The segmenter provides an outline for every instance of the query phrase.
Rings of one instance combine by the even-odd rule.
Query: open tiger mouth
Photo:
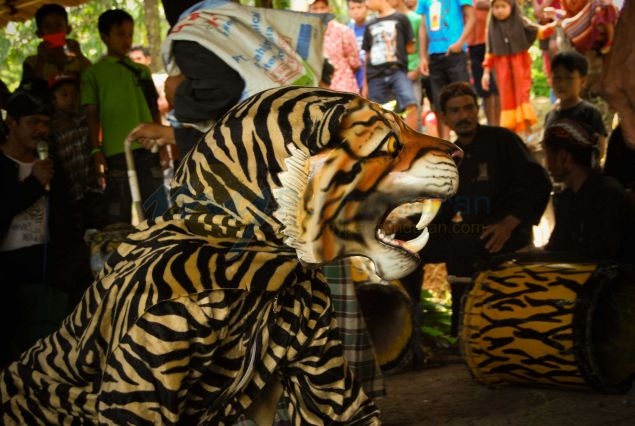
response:
[[[387,244],[407,251],[411,253],[417,253],[427,244],[429,237],[429,233],[427,226],[434,218],[439,211],[442,201],[441,199],[434,198],[410,203],[405,203],[398,206],[389,213],[381,223],[376,232],[377,238],[381,241]],[[415,234],[415,229],[422,232],[413,239],[405,241],[396,238],[396,235]],[[420,215],[418,222],[413,226],[412,218]]]

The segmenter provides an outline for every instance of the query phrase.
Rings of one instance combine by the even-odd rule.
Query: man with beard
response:
[[[471,277],[494,255],[513,252],[525,248],[532,247],[532,226],[538,223],[547,205],[552,187],[547,172],[533,158],[521,139],[509,129],[479,124],[477,95],[470,83],[456,82],[443,87],[440,96],[441,117],[447,126],[457,134],[456,144],[466,153],[459,167],[459,189],[455,196],[443,204],[433,226],[429,227],[431,235],[430,241],[421,254],[425,262],[445,262],[450,275],[461,277]],[[452,335],[457,336],[460,302],[467,286],[456,283],[451,285],[452,295]]]

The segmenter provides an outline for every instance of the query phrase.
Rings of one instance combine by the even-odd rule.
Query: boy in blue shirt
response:
[[[420,70],[422,74],[430,76],[431,97],[433,106],[436,113],[440,113],[439,96],[442,88],[450,83],[461,81],[469,82],[469,76],[467,64],[466,42],[473,29],[475,21],[472,0],[419,0],[416,12],[423,16],[419,33],[420,41]],[[443,125],[442,120],[437,119],[438,133],[441,138],[449,139],[449,128]]]
[[[354,32],[360,54],[360,58],[362,65],[355,71],[355,75],[360,91],[363,89],[365,77],[365,65],[364,67],[366,55],[365,52],[362,48],[363,36],[366,28],[368,11],[365,0],[348,0],[347,2],[348,14],[350,18],[347,26]]]

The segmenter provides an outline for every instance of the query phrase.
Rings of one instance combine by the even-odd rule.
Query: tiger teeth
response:
[[[407,241],[403,243],[403,247],[409,251],[417,253],[424,248],[427,243],[429,239],[429,232],[426,227],[421,234],[416,238],[412,240]]]
[[[387,243],[397,246],[414,253],[419,252],[427,244],[430,235],[427,226],[434,218],[438,212],[441,206],[441,199],[426,199],[420,202],[402,204],[389,213],[386,222],[393,220],[397,220],[415,214],[420,213],[419,221],[416,225],[416,229],[422,231],[420,235],[413,239],[408,241],[395,240],[395,234],[388,234],[381,228],[377,229],[377,234],[380,239]]]
[[[423,229],[433,220],[441,206],[441,199],[427,199],[420,203],[422,205],[420,218],[416,226],[416,229]]]
[[[412,240],[406,241],[395,240],[395,234],[386,235],[380,228],[378,231],[378,235],[381,240],[387,243],[393,243],[400,246],[406,250],[413,252],[418,252],[427,244],[429,237],[429,232],[426,227],[421,234],[416,238]]]
[[[378,236],[383,240],[389,242],[391,242],[395,240],[395,234],[385,234],[383,230],[380,228],[378,231]]]

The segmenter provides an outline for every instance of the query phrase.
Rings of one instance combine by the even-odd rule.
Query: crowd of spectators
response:
[[[531,229],[544,213],[553,183],[564,191],[555,195],[556,222],[553,237],[546,249],[583,252],[594,260],[606,257],[632,263],[629,249],[632,221],[632,172],[621,160],[634,155],[620,127],[608,130],[594,104],[582,98],[588,72],[587,51],[608,53],[612,40],[610,13],[605,15],[607,31],[595,34],[599,38],[578,53],[575,42],[561,52],[556,52],[554,34],[573,13],[566,3],[533,2],[535,16],[525,16],[514,0],[418,0],[348,0],[349,26],[330,21],[326,34],[324,53],[334,67],[330,88],[359,93],[381,103],[396,101],[396,107],[411,127],[454,139],[468,154],[459,169],[462,183],[457,197],[446,204],[438,221],[481,225],[480,231],[453,236],[435,235],[422,254],[425,261],[447,261],[453,275],[473,275],[484,257],[531,246]],[[96,29],[108,52],[92,65],[73,38],[65,7],[50,3],[39,9],[35,17],[40,43],[35,54],[24,60],[21,84],[13,93],[0,86],[1,106],[6,112],[0,136],[3,208],[0,235],[0,264],[3,270],[12,270],[14,283],[50,283],[72,295],[89,286],[88,250],[80,235],[88,229],[131,221],[131,197],[123,142],[130,138],[145,143],[132,146],[146,218],[160,216],[167,208],[163,178],[166,160],[148,146],[176,144],[182,158],[205,132],[184,122],[217,119],[244,95],[246,78],[205,47],[192,41],[175,40],[173,50],[182,74],[163,78],[164,92],[154,85],[147,49],[132,46],[135,22],[125,10],[113,9],[101,13]],[[538,122],[528,97],[531,81],[528,49],[539,35],[554,104],[544,120],[545,163],[535,160],[526,145],[527,132]],[[170,26],[176,25],[186,6],[197,6],[194,0],[175,8],[168,0],[163,2]],[[487,198],[492,211],[465,211],[463,201],[480,197]],[[306,9],[315,13],[333,13],[329,0],[308,0]],[[580,203],[589,203],[599,193],[613,194],[611,200],[581,213]],[[428,108],[435,112],[438,128],[426,128],[421,113]],[[611,221],[610,239],[591,225]],[[61,256],[59,234],[65,234],[63,250],[73,241],[72,255]],[[171,127],[166,119],[169,109],[182,123]],[[480,98],[487,124],[479,123]],[[9,341],[14,330],[4,330],[2,340]],[[605,174],[601,171],[609,138]],[[6,303],[19,303],[19,293]]]

